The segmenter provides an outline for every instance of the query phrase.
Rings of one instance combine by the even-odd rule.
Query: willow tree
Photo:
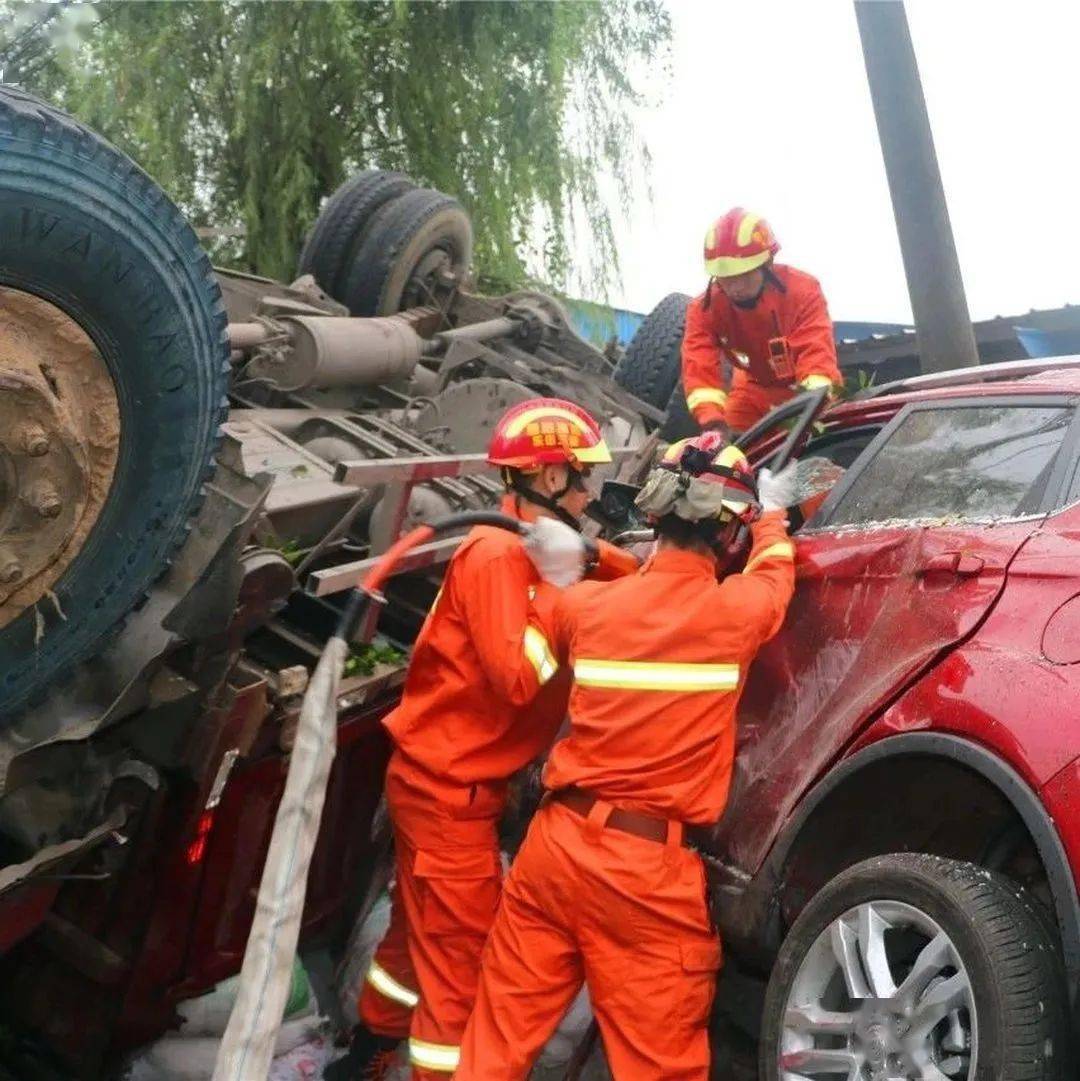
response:
[[[460,198],[473,215],[477,231],[476,265],[489,282],[511,283],[524,277],[526,252],[537,252],[542,275],[557,283],[567,282],[575,221],[590,232],[593,261],[584,276],[603,288],[617,267],[608,196],[625,199],[648,160],[630,119],[641,98],[641,78],[667,63],[670,24],[660,0],[606,0],[592,3],[340,2],[200,2],[145,3],[122,0],[94,5],[94,19],[58,43],[57,35],[13,30],[7,75],[56,102],[116,142],[158,179],[196,223],[243,235],[218,241],[216,254],[256,273],[289,278],[297,251],[323,197],[356,169],[396,168]]]

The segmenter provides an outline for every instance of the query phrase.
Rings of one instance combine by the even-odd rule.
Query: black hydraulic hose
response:
[[[486,525],[522,535],[528,531],[528,523],[498,512],[483,510],[451,514],[432,523],[417,527],[397,540],[386,552],[360,583],[349,594],[333,635],[348,641],[372,603],[381,599],[382,585],[392,574],[397,563],[407,551],[438,536],[479,525]]]

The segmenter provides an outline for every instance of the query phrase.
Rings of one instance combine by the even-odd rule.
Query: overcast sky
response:
[[[640,203],[619,229],[624,285],[611,294],[614,303],[645,312],[670,291],[698,292],[702,288],[701,241],[708,222],[731,205],[743,205],[767,216],[782,243],[781,257],[821,279],[835,319],[908,321],[911,313],[851,0],[669,0],[674,26],[673,78],[659,107],[641,115],[640,125],[653,155],[653,204]],[[1075,260],[1080,252],[1080,152],[1076,118],[1080,100],[1080,3],[908,0],[908,14],[972,316],[976,319],[1080,302]]]

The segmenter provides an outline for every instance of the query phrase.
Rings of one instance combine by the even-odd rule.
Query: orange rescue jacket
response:
[[[722,419],[728,390],[722,363],[727,359],[737,379],[772,387],[799,385],[805,389],[841,382],[832,325],[820,283],[810,275],[792,267],[774,264],[761,297],[752,309],[739,308],[714,284],[688,306],[682,349],[682,378],[688,406],[699,426]]]
[[[570,673],[556,674],[558,666],[547,641],[536,604],[550,608],[556,588],[542,581],[517,535],[485,525],[470,531],[451,559],[441,589],[414,646],[401,702],[383,721],[403,755],[430,777],[456,785],[504,781],[548,747],[565,715]],[[600,560],[592,575],[600,580],[637,571],[637,560],[629,553],[600,542]],[[500,512],[520,519],[515,498],[505,497]]]
[[[609,584],[581,583],[564,592],[556,601],[551,628],[552,647],[573,669],[569,735],[556,744],[545,769],[544,783],[550,790],[576,785],[617,806],[697,825],[716,822],[726,803],[734,751],[736,708],[750,664],[760,646],[779,629],[794,590],[794,547],[787,535],[781,512],[764,515],[752,528],[754,543],[744,571],[717,582],[715,561],[709,556],[671,548],[661,549],[638,574]]]

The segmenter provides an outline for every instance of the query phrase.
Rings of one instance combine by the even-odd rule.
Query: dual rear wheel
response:
[[[470,219],[460,203],[436,190],[419,188],[403,174],[370,169],[345,183],[330,196],[311,230],[300,256],[299,272],[312,274],[323,290],[348,307],[353,316],[381,316],[423,305],[439,306],[440,300],[465,280],[471,260],[473,237]]]

